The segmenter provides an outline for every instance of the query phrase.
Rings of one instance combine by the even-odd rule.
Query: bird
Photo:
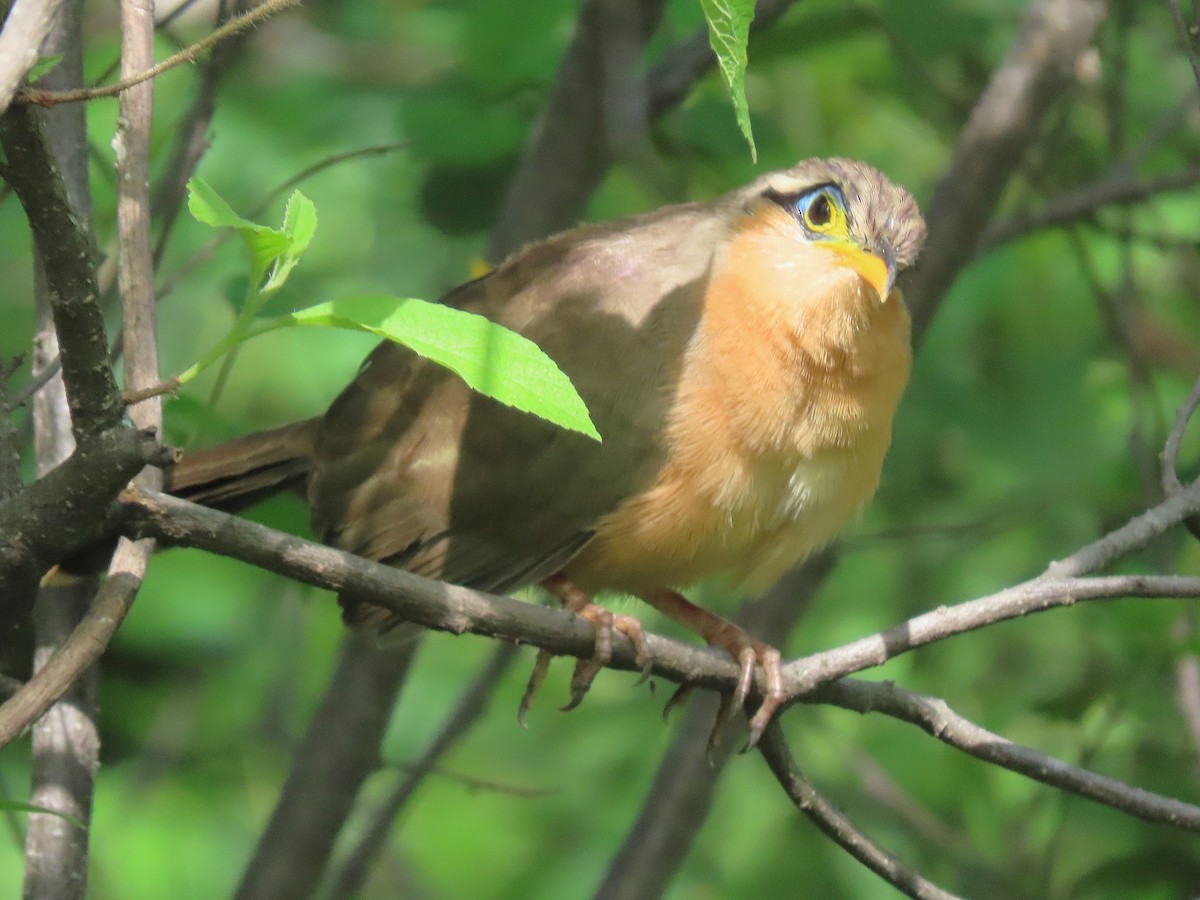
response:
[[[602,436],[600,443],[472,391],[456,375],[393,341],[378,344],[325,414],[184,455],[166,474],[167,489],[198,502],[235,510],[276,491],[299,490],[308,498],[315,534],[332,546],[432,578],[496,594],[538,584],[597,629],[595,655],[577,663],[570,706],[577,705],[610,655],[614,630],[630,637],[642,666],[648,666],[644,631],[636,616],[614,615],[593,598],[605,591],[634,595],[733,657],[739,666],[738,686],[723,701],[724,717],[745,707],[760,668],[764,687],[749,726],[752,747],[785,699],[779,650],[715,612],[692,603],[680,592],[704,579],[721,578],[732,596],[761,591],[834,537],[875,493],[911,362],[910,318],[895,278],[917,259],[927,230],[914,198],[867,163],[845,158],[810,158],[712,200],[679,204],[605,223],[586,224],[525,246],[484,275],[448,291],[439,302],[486,317],[533,340],[569,376]],[[393,612],[343,596],[344,618],[352,626],[381,629],[397,624]],[[549,657],[542,653],[520,709],[523,713]]]

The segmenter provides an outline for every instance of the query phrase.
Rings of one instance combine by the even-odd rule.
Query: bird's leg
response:
[[[560,602],[564,608],[588,620],[595,628],[595,649],[591,658],[578,660],[571,681],[571,699],[562,710],[570,710],[579,705],[588,691],[597,673],[612,660],[612,638],[614,630],[625,634],[634,645],[635,659],[642,671],[642,681],[649,675],[650,660],[643,627],[637,618],[613,613],[604,607],[594,603],[587,594],[562,574],[558,573],[544,580],[541,585]],[[546,674],[552,654],[545,650],[539,650],[537,660],[518,710],[518,719],[523,726],[525,714],[531,705],[535,694]]]
[[[709,742],[710,749],[715,746],[728,719],[743,707],[753,682],[755,665],[762,667],[767,682],[761,703],[750,722],[747,749],[755,746],[775,712],[786,699],[783,683],[780,652],[775,648],[756,640],[738,625],[691,603],[677,592],[663,589],[641,595],[642,599],[670,618],[700,635],[709,645],[723,648],[737,661],[740,671],[738,682],[731,697],[724,697]],[[668,710],[683,699],[690,687],[684,685],[668,703]]]

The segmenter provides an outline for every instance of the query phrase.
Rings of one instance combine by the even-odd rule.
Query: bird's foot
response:
[[[642,672],[638,685],[650,675],[650,659],[644,630],[639,620],[633,617],[614,613],[602,606],[594,603],[588,595],[560,573],[543,580],[543,586],[562,603],[563,607],[590,621],[595,629],[595,647],[591,658],[577,660],[571,681],[571,700],[561,709],[570,711],[581,703],[599,671],[612,660],[613,631],[625,634],[634,645],[635,659]],[[518,709],[518,721],[525,728],[525,716],[547,672],[553,654],[545,650],[539,650],[535,665]]]
[[[660,590],[642,598],[671,618],[699,634],[710,645],[726,650],[739,665],[739,677],[733,693],[722,694],[720,707],[708,743],[708,752],[712,755],[730,718],[744,707],[754,680],[756,665],[762,668],[765,681],[761,703],[749,723],[749,738],[744,750],[749,750],[756,745],[777,710],[787,699],[783,684],[781,657],[777,649],[755,639],[740,626],[693,604],[674,591]],[[692,687],[684,683],[671,697],[664,711],[664,716],[686,699]]]
[[[725,693],[709,743],[710,749],[714,747],[730,717],[743,708],[753,683],[756,665],[762,668],[765,678],[765,691],[759,706],[750,720],[748,741],[743,751],[752,749],[758,742],[775,713],[787,698],[783,685],[781,655],[776,648],[754,639],[741,627],[727,620],[717,634],[708,638],[709,645],[720,647],[730,653],[739,664],[739,678],[732,696]]]

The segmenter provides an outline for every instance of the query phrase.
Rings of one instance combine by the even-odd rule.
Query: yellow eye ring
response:
[[[845,236],[847,232],[847,225],[844,200],[840,191],[834,185],[825,185],[802,194],[795,200],[795,208],[801,223],[806,230],[815,235],[830,236]]]

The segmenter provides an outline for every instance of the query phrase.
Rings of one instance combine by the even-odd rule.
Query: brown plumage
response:
[[[432,577],[496,593],[547,580],[593,591],[616,588],[642,597],[742,658],[744,689],[768,648],[672,593],[704,577],[723,574],[748,590],[762,589],[830,537],[875,492],[895,410],[910,369],[909,316],[891,287],[896,272],[913,261],[924,238],[924,224],[911,197],[864,163],[812,159],[712,201],[668,207],[642,216],[578,228],[524,248],[486,276],[450,291],[441,302],[482,314],[531,338],[564,369],[583,398],[604,440],[599,444],[474,393],[449,372],[390,342],[378,346],[324,416],[184,457],[169,478],[173,491],[219,505],[304,481],[316,531],[332,545]],[[382,624],[388,614],[348,601],[351,620]],[[760,731],[773,709],[765,702],[755,722]]]

